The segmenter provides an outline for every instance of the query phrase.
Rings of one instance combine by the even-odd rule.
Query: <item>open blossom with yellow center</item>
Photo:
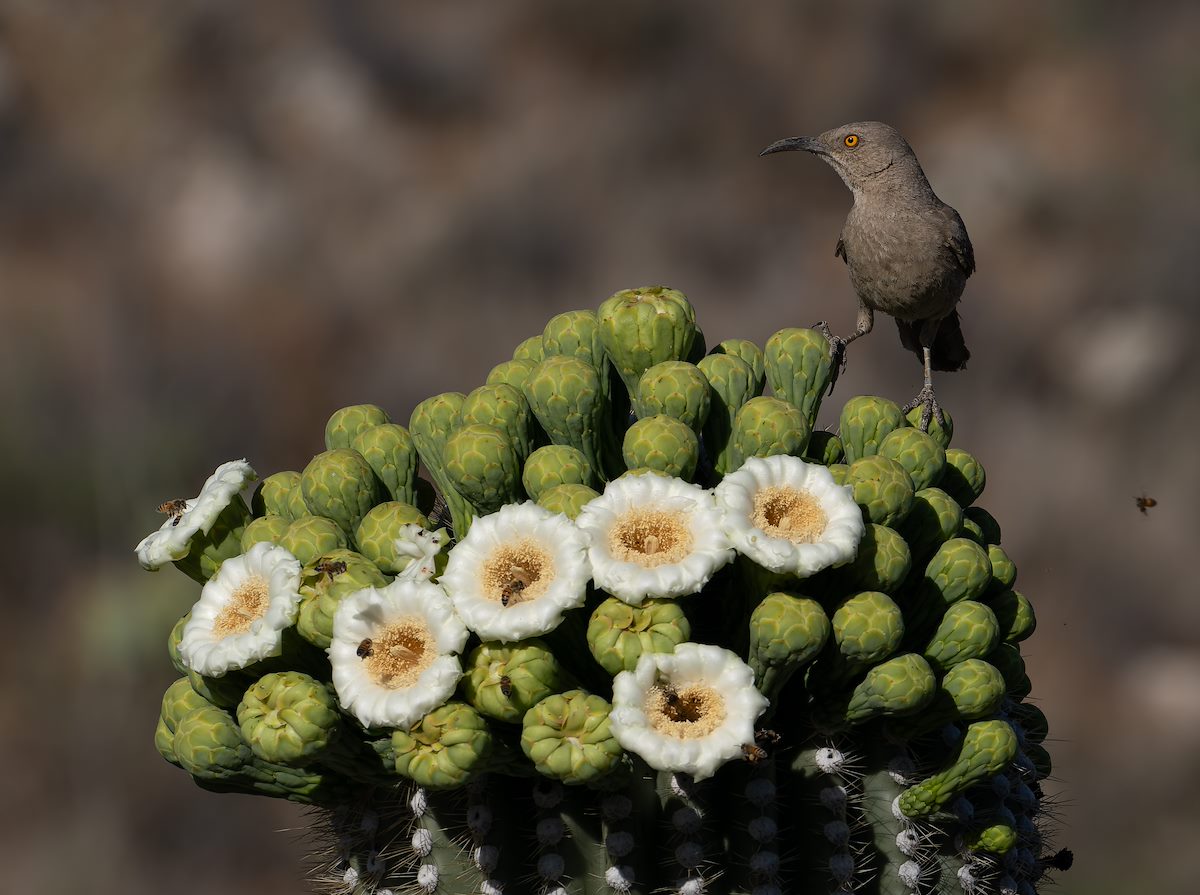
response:
[[[640,756],[649,766],[658,770],[690,773],[697,781],[712,776],[723,763],[744,756],[743,748],[754,744],[754,724],[769,703],[754,685],[754,673],[735,653],[713,645],[682,643],[671,653],[644,653],[633,671],[621,671],[613,680],[613,711],[610,717],[612,733],[623,748]]]
[[[532,503],[505,506],[495,513],[474,520],[466,537],[451,549],[446,568],[439,581],[449,595],[460,617],[482,640],[515,641],[545,633],[557,627],[566,611],[583,605],[590,576],[584,537],[569,519]]]
[[[181,659],[188,668],[208,676],[219,676],[265,658],[281,654],[283,631],[295,622],[300,601],[301,564],[287,549],[261,541],[244,554],[224,561],[215,576],[206,583],[183,631],[179,649]]]
[[[458,657],[469,635],[442,589],[427,581],[399,579],[384,587],[359,590],[342,599],[335,614],[329,654],[334,686],[344,710],[354,715],[366,727],[408,728],[452,696],[462,672]]]
[[[720,522],[720,514],[710,492],[675,478],[649,474],[622,477],[609,483],[602,495],[584,506],[575,523],[588,537],[593,578],[598,587],[632,605],[639,605],[648,598],[672,598],[698,592],[734,555]]]
[[[789,456],[778,455],[764,458],[751,458],[737,471],[726,476],[714,491],[716,501],[722,512],[722,526],[736,550],[770,571],[806,577],[824,568],[853,561],[865,529],[861,510],[851,497],[849,488],[837,485],[826,468]]]
[[[167,501],[159,509],[168,516],[159,529],[146,536],[135,548],[140,565],[146,570],[155,570],[168,563],[182,559],[188,555],[192,538],[198,533],[207,534],[222,512],[257,475],[247,461],[243,459],[221,464],[207,480],[196,498]]]

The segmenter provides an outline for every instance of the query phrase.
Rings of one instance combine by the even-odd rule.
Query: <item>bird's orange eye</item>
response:
[[[849,134],[844,139],[844,145],[850,148],[853,148],[859,144],[859,136],[855,134]]]

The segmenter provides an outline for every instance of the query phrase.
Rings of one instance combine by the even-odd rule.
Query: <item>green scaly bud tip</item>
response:
[[[724,355],[740,359],[751,368],[756,390],[754,394],[760,394],[765,386],[766,370],[764,353],[760,347],[751,340],[734,338],[721,341],[710,351],[709,356],[717,356]]]
[[[956,501],[939,488],[926,488],[916,492],[909,512],[897,526],[897,530],[905,539],[915,560],[926,561],[944,542],[957,535],[961,528],[962,510]]]
[[[600,697],[578,689],[548,696],[528,711],[522,721],[521,748],[539,773],[570,785],[592,783],[620,767],[623,751],[610,730],[609,721],[612,705]]]
[[[913,653],[906,653],[870,668],[862,681],[854,689],[845,711],[845,720],[851,724],[861,724],[878,717],[901,717],[917,713],[932,701],[937,691],[937,680],[928,663],[921,657]]]
[[[599,496],[599,492],[587,485],[566,483],[554,486],[542,492],[537,499],[538,505],[552,512],[563,514],[572,519],[576,518],[587,503]]]
[[[683,360],[689,357],[696,332],[695,311],[682,292],[663,286],[650,286],[619,291],[603,302],[597,312],[601,338],[610,359],[623,380],[630,395],[636,395],[639,379],[644,372],[656,364],[670,360]]]
[[[568,445],[546,445],[533,451],[525,462],[522,474],[522,483],[527,494],[535,501],[546,491],[558,485],[567,484],[580,484],[593,488],[600,483],[594,471],[581,451]]]
[[[277,542],[282,547],[287,550],[300,561],[302,565],[307,565],[319,556],[338,549],[348,548],[348,540],[345,533],[339,525],[330,519],[315,515],[308,515],[296,520],[289,524]]]
[[[1005,698],[1006,686],[1003,676],[996,667],[983,659],[973,658],[962,661],[950,668],[942,678],[940,685],[943,691],[950,696],[960,719],[974,720],[985,717],[998,711]]]
[[[373,404],[361,404],[344,407],[337,410],[328,419],[325,429],[325,442],[327,450],[350,448],[355,438],[361,433],[371,428],[391,422],[383,408]]]
[[[623,457],[627,469],[649,468],[667,475],[690,481],[694,475],[699,457],[699,441],[694,430],[679,420],[663,414],[637,420],[626,432],[623,444]]]
[[[961,449],[953,448],[946,451],[946,464],[939,486],[964,508],[969,507],[983,492],[986,482],[986,474],[984,468],[975,457]]]
[[[396,423],[386,423],[362,431],[352,441],[351,448],[361,454],[375,474],[388,496],[393,500],[411,503],[415,500],[415,487],[419,458],[415,443],[407,429]]]
[[[340,717],[335,699],[327,685],[301,672],[287,671],[267,674],[248,688],[237,709],[237,718],[243,738],[258,757],[269,762],[292,765],[306,762],[324,751],[340,730]]]
[[[813,432],[805,449],[804,459],[827,467],[842,461],[845,455],[841,439],[834,433],[822,430]]]
[[[495,426],[480,424],[469,424],[459,429],[447,439],[443,455],[446,475],[455,490],[470,503],[479,515],[487,515],[496,511],[505,504],[518,502],[524,497],[520,482],[521,460],[517,448],[504,432]]]
[[[878,454],[899,462],[908,474],[916,491],[935,485],[940,479],[946,464],[945,451],[932,437],[916,428],[902,427],[890,431],[878,445]]]
[[[661,414],[680,421],[697,433],[701,431],[710,413],[711,402],[709,382],[704,373],[695,365],[681,361],[666,361],[648,368],[640,379],[634,402],[637,417],[646,418]]]
[[[255,543],[266,542],[278,544],[292,521],[282,516],[269,514],[252,520],[243,531],[241,539],[241,547],[243,552],[248,551]]]
[[[1036,616],[1031,602],[1020,592],[1009,589],[997,593],[988,595],[986,599],[998,622],[999,638],[1007,643],[1017,643],[1030,637],[1036,629]]]
[[[394,575],[404,571],[414,559],[410,554],[397,552],[396,540],[404,534],[404,526],[415,524],[426,530],[431,530],[430,520],[413,505],[398,501],[388,501],[372,508],[363,518],[355,534],[355,540],[361,554],[383,572]]]
[[[899,808],[906,817],[917,818],[929,816],[976,783],[1001,772],[1011,763],[1017,752],[1017,739],[1011,727],[1000,719],[970,723],[960,743],[955,760],[942,771],[908,789],[900,795]]]
[[[839,418],[839,434],[843,443],[846,461],[851,464],[860,459],[877,455],[881,444],[890,433],[906,424],[898,405],[888,399],[876,396],[855,396],[844,405]]]
[[[690,639],[691,628],[683,609],[674,600],[648,600],[635,607],[609,596],[591,614],[587,630],[588,647],[596,661],[611,675],[633,670],[640,656],[645,653],[671,653],[678,644]]]
[[[309,462],[301,476],[301,488],[305,504],[313,515],[322,516],[333,520],[349,538],[366,512],[380,500],[378,482],[373,470],[361,454],[348,448],[340,448],[320,453]]]
[[[535,363],[539,363],[545,358],[543,338],[540,334],[526,338],[518,344],[513,353],[513,360],[526,360]]]
[[[902,522],[912,508],[915,493],[912,482],[904,468],[894,460],[876,454],[856,460],[850,464],[845,483],[853,487],[853,498],[862,509],[866,521],[895,528]]]
[[[750,399],[736,413],[730,443],[730,471],[736,471],[749,457],[764,457],[778,455],[801,456],[807,444],[811,429],[802,411],[787,402],[777,398],[760,396]]]
[[[526,382],[536,366],[535,361],[522,359],[518,360],[513,359],[501,363],[492,368],[486,379],[488,385],[505,384],[524,392]]]
[[[938,444],[944,450],[949,449],[953,434],[953,420],[950,414],[946,409],[942,408],[944,422],[939,422],[936,416],[931,416],[927,432]],[[905,418],[909,426],[919,429],[920,419],[923,407],[919,404],[908,412]]]
[[[953,604],[946,610],[936,631],[925,648],[924,656],[938,671],[944,671],[968,659],[982,658],[992,652],[1000,638],[1000,629],[996,616],[988,606],[972,600],[962,600]]]
[[[392,737],[396,772],[429,789],[446,789],[459,787],[468,781],[475,773],[484,769],[493,746],[492,734],[483,716],[469,705],[459,702],[449,702],[428,714],[409,730],[394,730]]]
[[[833,372],[830,347],[824,336],[815,330],[803,328],[787,328],[774,333],[766,342],[764,353],[767,379],[775,394],[800,410],[811,431]]]
[[[251,498],[251,509],[255,516],[275,515],[291,520],[310,514],[304,502],[301,487],[301,473],[294,471],[281,471],[268,476],[260,481]]]
[[[520,723],[526,711],[547,696],[562,689],[565,682],[564,672],[555,656],[542,640],[533,639],[514,643],[484,642],[468,653],[464,664],[465,672],[462,682],[462,691],[469,703],[483,715],[509,723]]]
[[[771,699],[795,672],[815,659],[825,646],[831,631],[831,623],[820,604],[814,600],[787,592],[775,592],[767,595],[752,611],[749,624],[750,640],[748,663],[755,674],[756,687]]]

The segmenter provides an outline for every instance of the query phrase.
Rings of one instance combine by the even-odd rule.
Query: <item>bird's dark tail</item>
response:
[[[949,315],[942,319],[931,347],[931,368],[936,371],[957,371],[965,368],[971,354],[965,344],[958,313],[955,309]],[[902,345],[913,352],[923,364],[924,358],[919,336],[924,321],[905,321],[896,319]]]

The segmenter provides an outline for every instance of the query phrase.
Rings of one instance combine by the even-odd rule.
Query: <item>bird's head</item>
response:
[[[920,168],[913,150],[899,132],[887,124],[869,121],[851,123],[827,131],[815,137],[792,137],[777,141],[763,150],[760,155],[784,151],[801,150],[817,155],[835,169],[849,188],[856,192],[869,188],[873,181],[888,181],[894,179],[888,175],[898,167],[909,177],[913,168],[919,172]]]

